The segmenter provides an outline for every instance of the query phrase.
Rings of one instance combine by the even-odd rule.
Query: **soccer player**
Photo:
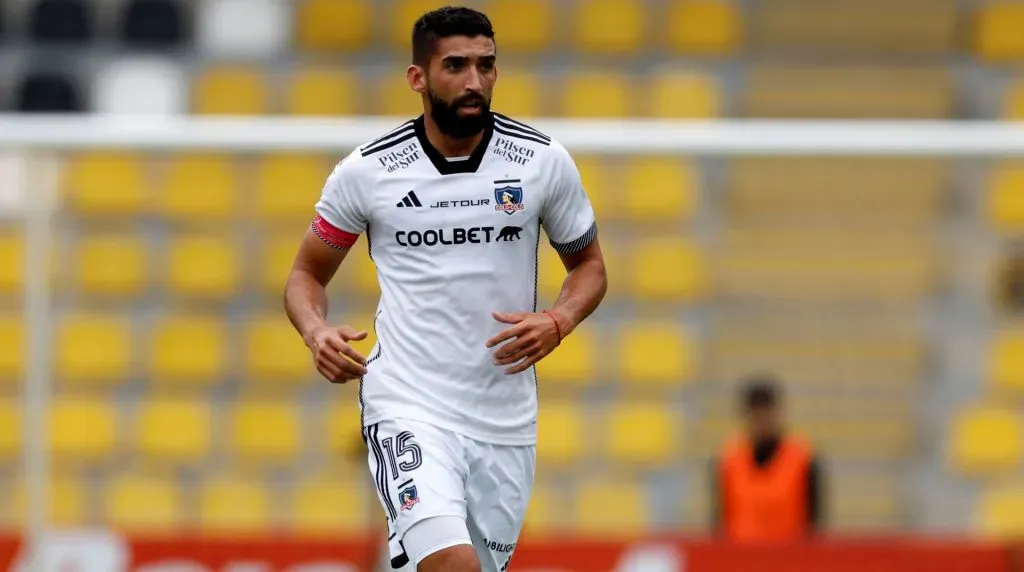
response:
[[[359,400],[370,469],[387,522],[392,564],[398,568],[411,560],[419,572],[507,571],[531,493],[535,470],[537,395],[536,362],[552,352],[600,304],[608,284],[594,214],[573,160],[562,145],[535,129],[489,109],[498,74],[494,33],[486,15],[472,9],[447,7],[422,15],[412,31],[412,63],[405,72],[410,88],[422,97],[424,113],[358,148],[341,161],[327,179],[310,228],[301,245],[285,289],[287,315],[312,351],[319,372],[335,384],[359,378]],[[325,287],[364,232],[382,293],[373,323],[378,341],[365,358],[348,343],[368,335],[348,325],[328,325]],[[537,257],[542,227],[568,273],[553,307],[537,312]]]

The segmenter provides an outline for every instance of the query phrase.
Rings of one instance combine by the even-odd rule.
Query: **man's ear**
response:
[[[407,69],[407,80],[410,88],[414,91],[421,94],[426,93],[426,74],[425,69],[417,65],[410,65]]]

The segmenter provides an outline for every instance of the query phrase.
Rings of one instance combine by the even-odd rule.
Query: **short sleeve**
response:
[[[362,199],[362,187],[357,177],[350,157],[338,164],[326,180],[320,198],[315,207],[316,213],[312,227],[314,232],[326,243],[337,248],[347,248],[353,246],[359,235],[367,229],[367,218]]]
[[[594,211],[582,184],[579,172],[569,153],[562,146],[552,145],[554,159],[551,171],[551,182],[542,214],[542,223],[553,248],[562,254],[571,254],[582,250],[591,244],[598,234]]]

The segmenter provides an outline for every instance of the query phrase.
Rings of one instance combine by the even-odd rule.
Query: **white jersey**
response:
[[[491,444],[532,445],[536,438],[537,384],[535,368],[510,376],[492,362],[497,348],[485,348],[486,340],[510,326],[496,321],[491,312],[534,312],[537,304],[537,254],[542,226],[555,250],[571,254],[588,246],[597,235],[595,217],[574,162],[563,146],[524,124],[495,113],[479,145],[469,158],[446,159],[427,142],[422,116],[357,149],[340,162],[325,184],[313,228],[326,243],[342,248],[350,246],[365,232],[382,291],[373,327],[378,341],[368,356],[367,372],[359,386],[364,427],[397,417],[423,421]]]

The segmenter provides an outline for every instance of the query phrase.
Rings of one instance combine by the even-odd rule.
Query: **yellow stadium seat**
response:
[[[683,300],[699,296],[706,286],[700,253],[697,246],[685,240],[673,238],[644,239],[636,244],[634,254],[630,261],[631,269],[629,273],[634,294],[638,297],[665,300]]]
[[[966,474],[981,474],[1012,470],[1019,465],[1024,449],[1022,438],[1023,427],[1019,415],[1013,410],[996,407],[973,407],[958,412],[952,420],[951,454],[953,463],[957,469]]]
[[[643,485],[635,482],[600,479],[586,481],[576,488],[576,495],[574,500],[575,516],[575,530],[585,534],[638,534],[647,532],[650,525],[650,510]]]
[[[1001,332],[993,342],[990,349],[991,381],[996,388],[1018,391],[1024,390],[1024,332],[1017,331]]]
[[[142,288],[147,274],[146,245],[143,237],[117,234],[104,234],[81,237],[76,245],[77,253],[73,258],[76,269],[76,281],[83,292],[92,294],[123,297],[138,294]]]
[[[52,405],[50,413],[50,428],[51,450],[58,459],[63,459],[82,461],[99,461],[109,458],[115,450],[118,437],[117,415],[112,402],[108,399],[92,398],[60,398]]]
[[[608,161],[606,157],[594,155],[581,155],[574,156],[577,169],[581,178],[582,183],[598,219],[608,215],[611,211],[607,207],[608,197],[622,190],[616,188],[610,192],[608,181],[612,169],[607,165]]]
[[[671,72],[658,74],[652,77],[650,114],[655,117],[668,118],[707,119],[719,116],[720,110],[720,95],[716,81],[710,74],[687,72]]]
[[[226,474],[210,478],[201,484],[199,491],[199,520],[202,531],[213,533],[248,533],[265,531],[271,527],[271,505],[270,494],[265,483],[255,480],[251,476]]]
[[[411,39],[413,26],[417,19],[424,14],[439,7],[438,3],[432,0],[394,0],[393,4],[394,8],[391,10],[392,20],[387,29],[391,31],[390,39],[394,48],[406,54],[411,53]]]
[[[298,46],[303,50],[322,51],[353,50],[366,45],[369,41],[372,28],[370,3],[366,0],[306,0],[299,7],[295,16],[297,27],[296,33]]]
[[[539,461],[545,464],[565,464],[575,462],[585,454],[584,446],[586,442],[585,419],[583,413],[576,404],[566,401],[560,402],[546,401],[539,407],[537,425],[537,453]]]
[[[1024,231],[1024,163],[1007,163],[993,167],[989,186],[988,203],[988,210],[990,219],[996,228],[1002,231]]]
[[[354,246],[349,251],[338,273],[343,276],[352,281],[347,283],[343,286],[355,291],[353,293],[375,300],[379,297],[380,292],[376,268],[367,251],[365,243],[365,236]]]
[[[581,385],[588,384],[593,378],[595,374],[595,362],[598,358],[599,353],[593,330],[588,325],[582,324],[567,336],[556,349],[537,364],[537,372],[541,384],[546,385],[552,383]]]
[[[17,400],[3,397],[0,401],[0,459],[6,460],[14,457],[20,449],[22,432],[21,405]]]
[[[553,532],[563,532],[567,519],[566,515],[570,513],[566,496],[538,482],[532,490],[524,521],[524,535],[529,536],[535,534],[549,534]]]
[[[193,86],[193,105],[195,113],[206,115],[263,115],[269,111],[269,96],[264,78],[259,68],[229,65],[212,67],[199,73]]]
[[[632,100],[632,91],[629,87],[630,80],[623,75],[611,72],[580,71],[567,76],[562,87],[562,116],[573,118],[608,118],[625,117],[631,115],[630,101]]]
[[[223,299],[231,296],[239,285],[241,268],[237,250],[240,241],[221,235],[194,234],[173,237],[170,242],[166,261],[167,281],[171,291],[180,296]]]
[[[523,117],[534,117],[543,116],[541,80],[533,73],[522,69],[510,68],[512,69],[501,68],[497,82],[497,87],[492,104],[492,108],[501,113],[512,118]]]
[[[11,232],[4,232],[0,237],[0,293],[8,294],[20,291],[23,287],[23,277],[25,262],[24,253],[25,243],[22,235]]]
[[[338,71],[316,70],[304,70],[297,73],[293,79],[289,88],[287,112],[293,115],[304,116],[329,116],[352,115],[356,113],[359,90],[359,82],[349,74]],[[332,28],[346,28],[346,26],[333,25]]]
[[[607,452],[611,459],[621,466],[628,467],[636,465],[665,465],[675,458],[680,458],[679,425],[677,421],[678,411],[670,409],[671,405],[659,403],[650,404],[626,403],[612,408],[602,426],[605,432]]]
[[[332,401],[327,408],[324,423],[327,433],[327,442],[330,456],[341,455],[352,455],[365,449],[362,440],[362,432],[361,419],[358,400],[354,397],[350,399],[340,399]]]
[[[149,199],[149,186],[142,158],[128,153],[106,152],[96,152],[75,156],[70,159],[65,171],[65,180],[66,194],[69,201],[76,210],[84,214],[109,215],[123,216],[141,213],[146,209]]]
[[[261,258],[262,270],[262,284],[265,293],[276,297],[282,295],[289,274],[302,239],[301,234],[294,232],[287,232],[277,235],[268,236],[265,240],[263,254]]]
[[[0,385],[7,383],[17,383],[24,373],[26,341],[23,319],[18,316],[7,314],[0,314]]]
[[[315,372],[310,351],[292,325],[281,315],[274,314],[267,316],[253,318],[246,326],[246,378],[251,381],[274,383],[276,384],[309,380]]]
[[[1024,80],[1018,79],[1012,86],[1008,88],[1004,96],[1004,107],[1003,118],[1013,121],[1024,121]]]
[[[1024,536],[1024,487],[1020,484],[1011,484],[1007,485],[996,485],[985,488],[979,498],[974,517],[976,530],[983,536],[994,539],[1018,539]]]
[[[80,526],[86,523],[88,498],[92,498],[83,479],[70,476],[65,473],[50,480],[48,492],[50,525],[62,527],[71,527]],[[28,503],[26,486],[22,480],[15,484],[13,503],[15,515],[20,523],[27,523],[27,511]]]
[[[374,111],[381,115],[413,118],[423,113],[421,95],[411,89],[404,73],[396,73],[392,72],[378,78],[377,89]]]
[[[678,52],[701,55],[720,55],[732,53],[742,41],[742,25],[738,9],[730,0],[674,0],[667,10],[667,35],[669,47]]]
[[[548,239],[546,235],[542,237],[538,255],[538,295],[543,299],[552,302],[557,298],[567,274],[565,267],[557,251],[547,245]]]
[[[155,381],[179,385],[183,383],[194,384],[216,384],[227,372],[225,358],[227,343],[224,325],[214,317],[175,314],[162,317],[154,324],[151,351],[151,376]]]
[[[317,156],[282,154],[265,156],[258,166],[256,193],[253,198],[255,213],[259,218],[266,220],[296,220],[305,219],[311,221],[314,216],[314,206],[319,199],[324,185],[333,168],[329,163]]]
[[[576,13],[572,19],[575,26],[575,38],[578,46],[582,51],[604,54],[632,53],[638,51],[646,37],[646,16],[643,2],[623,2],[619,0],[578,0],[576,4]]]
[[[621,377],[625,382],[641,384],[654,383],[669,386],[681,385],[690,379],[693,374],[695,356],[685,332],[676,322],[637,322],[626,326],[621,330],[618,344],[620,373]]]
[[[85,314],[65,315],[58,324],[56,340],[56,372],[59,377],[70,381],[94,383],[122,381],[129,373],[134,353],[130,324],[122,318],[109,315]]]
[[[624,214],[641,223],[651,221],[688,219],[694,212],[698,194],[696,176],[688,163],[681,161],[677,158],[648,156],[631,161],[627,169],[627,184],[620,196]]]
[[[988,4],[980,8],[975,22],[974,41],[976,54],[983,59],[993,61],[1023,59],[1024,55],[1024,37],[1020,32],[1024,27],[1024,6],[1016,2],[1003,1]]]
[[[175,157],[171,160],[160,197],[161,210],[164,215],[180,222],[213,221],[220,223],[237,215],[238,207],[236,196],[238,185],[238,174],[230,156],[211,154],[189,154]]]
[[[554,29],[554,8],[550,0],[492,0],[487,6],[486,12],[496,30],[500,30],[500,51],[504,52],[538,53],[549,46]]]
[[[292,459],[299,453],[301,440],[300,414],[293,402],[262,400],[257,401],[243,400],[236,404],[231,415],[230,442],[236,453],[241,459],[263,462],[286,462]]]
[[[358,533],[366,530],[368,510],[367,502],[377,503],[372,497],[368,497],[363,487],[359,484],[346,481],[333,475],[304,478],[298,482],[292,492],[290,500],[290,530],[302,534],[333,534]]]
[[[152,460],[188,464],[200,461],[207,453],[210,447],[212,424],[210,403],[201,398],[174,398],[151,396],[140,404],[134,422],[133,434],[137,440],[137,446],[140,452]]]
[[[174,479],[161,476],[127,473],[110,480],[107,484],[104,494],[106,522],[122,532],[136,533],[175,532],[184,524],[184,515],[186,503],[179,484]]]

